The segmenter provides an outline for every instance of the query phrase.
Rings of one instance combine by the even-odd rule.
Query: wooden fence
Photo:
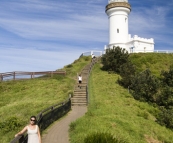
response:
[[[25,79],[27,79],[31,78],[31,79],[39,76],[48,75],[52,77],[53,77],[53,75],[57,74],[62,75],[66,75],[66,71],[60,70],[56,70],[58,71],[49,71],[33,72],[26,72],[18,71],[14,72],[0,73],[0,81],[9,80]]]
[[[38,123],[37,123],[40,129],[40,132],[42,132],[55,121],[59,119],[68,113],[71,109],[71,98],[69,98],[63,102],[59,103],[55,105],[51,106],[48,108],[42,111],[36,116],[38,120]],[[28,135],[21,135],[23,136],[18,136],[14,138],[14,139],[9,142],[12,143],[27,143]]]

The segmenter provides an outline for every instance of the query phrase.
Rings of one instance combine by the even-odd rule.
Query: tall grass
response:
[[[160,143],[173,143],[173,132],[160,125],[155,122],[155,115],[157,114],[158,110],[149,104],[137,101],[128,93],[128,90],[123,88],[117,84],[118,76],[117,74],[108,74],[107,72],[100,70],[101,64],[97,63],[94,68],[90,77],[89,89],[90,101],[88,108],[88,112],[81,118],[71,124],[70,133],[70,137],[71,143],[84,143],[84,139],[89,135],[101,132],[108,133],[112,134],[116,138],[125,142],[130,143],[149,143],[153,142]]]
[[[1,82],[0,83],[0,118],[1,116],[0,125],[0,143],[7,143],[14,138],[14,135],[25,126],[28,122],[31,115],[37,115],[40,111],[53,105],[63,101],[68,98],[69,94],[73,92],[74,83],[75,83],[77,78],[76,74],[80,72],[84,66],[90,62],[90,57],[82,57],[75,61],[71,64],[64,67],[63,69],[67,71],[67,75],[66,76],[62,76],[58,75],[51,78],[49,77],[45,78],[45,77],[28,80],[9,81]],[[5,129],[4,127],[5,124]]]

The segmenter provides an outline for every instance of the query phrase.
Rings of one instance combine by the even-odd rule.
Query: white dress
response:
[[[27,126],[28,139],[28,143],[39,143],[38,132],[38,127],[36,124],[36,128],[34,130],[29,128],[29,126]]]

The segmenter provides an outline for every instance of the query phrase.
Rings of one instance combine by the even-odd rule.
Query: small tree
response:
[[[157,117],[157,121],[160,125],[165,126],[168,128],[173,129],[173,109],[172,108],[170,109],[165,109],[163,106],[161,109],[160,107],[160,112]]]
[[[151,73],[149,69],[148,69],[143,72],[137,75],[133,78],[132,83],[130,87],[133,91],[132,94],[133,95],[135,99],[143,101],[151,102],[155,102],[156,98],[155,96],[159,87],[160,86],[159,81],[155,76],[151,75]]]
[[[162,76],[162,80],[163,84],[165,84],[171,87],[173,87],[173,66],[171,66],[168,72],[166,71],[162,71],[161,76]]]
[[[127,62],[128,60],[129,55],[127,51],[126,50],[119,47],[115,47],[115,45],[111,50],[110,48],[106,50],[106,54],[103,55],[101,59],[103,65],[102,69],[108,71],[112,71],[118,73],[120,72],[120,66]]]
[[[158,95],[156,99],[156,101],[157,105],[162,106],[163,106],[167,109],[172,108],[173,106],[173,89],[171,87],[167,86],[163,87],[162,87],[161,91]]]
[[[121,64],[120,71],[121,79],[118,79],[118,83],[124,87],[127,88],[132,84],[132,81],[135,75],[135,67],[129,60],[128,62],[122,65]]]

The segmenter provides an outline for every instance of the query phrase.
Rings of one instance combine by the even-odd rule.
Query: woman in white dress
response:
[[[35,116],[31,116],[30,119],[30,124],[24,127],[23,130],[22,130],[14,136],[16,137],[23,134],[27,131],[28,137],[28,143],[41,143],[41,138],[39,128],[37,124],[36,126],[36,117]]]

